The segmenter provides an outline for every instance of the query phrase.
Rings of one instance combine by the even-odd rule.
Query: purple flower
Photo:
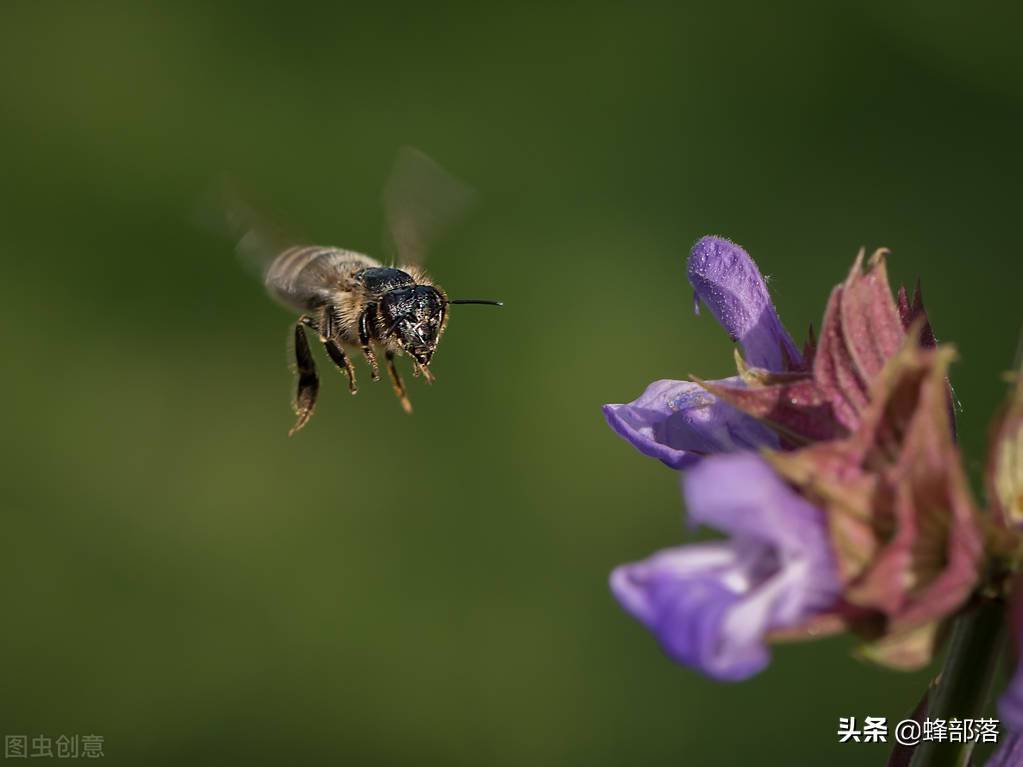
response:
[[[654,633],[666,653],[674,660],[724,682],[745,679],[760,671],[770,659],[764,636],[770,632],[796,628],[835,605],[840,588],[822,512],[791,490],[758,455],[746,452],[709,458],[688,471],[683,487],[692,524],[707,524],[731,535],[730,539],[665,549],[644,561],[617,567],[611,577],[612,592],[625,609]]]
[[[662,380],[652,383],[637,400],[627,404],[611,404],[604,406],[605,417],[611,427],[645,455],[657,458],[673,469],[687,468],[709,454],[778,446],[778,439],[771,430],[717,398],[698,384],[688,381]],[[694,289],[697,309],[702,301],[732,337],[740,344],[748,364],[774,372],[793,370],[801,366],[801,357],[791,338],[782,326],[757,266],[743,249],[723,238],[708,236],[695,243],[688,261],[688,277]],[[715,382],[741,388],[743,384],[737,377]]]

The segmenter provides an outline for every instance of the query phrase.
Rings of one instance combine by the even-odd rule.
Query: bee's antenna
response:
[[[504,306],[503,302],[494,300],[472,299],[458,299],[446,301],[449,304],[476,304],[483,305]]]

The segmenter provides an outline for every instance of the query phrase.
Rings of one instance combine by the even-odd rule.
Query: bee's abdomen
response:
[[[339,292],[348,290],[352,284],[352,276],[359,271],[380,266],[375,260],[362,254],[334,247],[302,245],[289,248],[281,253],[272,261],[265,274],[265,283],[271,295],[289,307],[302,311],[323,305]]]

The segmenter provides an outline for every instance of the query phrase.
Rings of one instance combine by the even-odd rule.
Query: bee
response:
[[[319,390],[319,381],[306,330],[313,332],[332,362],[347,378],[349,392],[358,393],[353,356],[359,353],[367,362],[373,382],[380,380],[378,353],[383,353],[392,388],[406,414],[413,410],[395,359],[408,354],[413,364],[413,374],[433,383],[430,365],[449,318],[449,306],[461,304],[503,305],[500,301],[477,299],[449,299],[444,290],[430,278],[421,265],[429,243],[466,208],[471,193],[419,150],[404,148],[399,155],[384,194],[386,216],[400,266],[386,266],[367,255],[338,247],[300,244],[274,248],[262,275],[268,293],[280,303],[300,314],[292,329],[294,362],[297,381],[293,403],[296,421],[288,436],[303,428],[313,414]],[[238,247],[242,255],[267,251],[267,234],[252,225],[251,216],[244,216],[248,220]]]

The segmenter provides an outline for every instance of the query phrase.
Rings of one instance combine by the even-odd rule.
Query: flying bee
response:
[[[431,383],[435,379],[429,367],[448,322],[448,306],[459,304],[502,305],[499,301],[471,299],[452,300],[425,272],[421,266],[428,244],[467,207],[470,196],[468,190],[422,153],[406,147],[400,153],[384,193],[385,213],[400,266],[385,266],[367,255],[336,247],[308,245],[270,246],[266,232],[253,226],[252,216],[242,211],[244,235],[238,245],[243,256],[272,254],[262,276],[272,298],[301,314],[293,328],[294,357],[297,383],[293,405],[297,419],[289,434],[294,434],[309,421],[316,403],[320,383],[306,333],[307,329],[315,333],[332,361],[347,377],[349,392],[357,393],[356,372],[351,358],[358,352],[366,359],[374,382],[380,380],[378,352],[383,352],[392,387],[406,413],[413,412],[405,386],[396,364],[396,358],[407,354],[412,359],[413,373]]]

